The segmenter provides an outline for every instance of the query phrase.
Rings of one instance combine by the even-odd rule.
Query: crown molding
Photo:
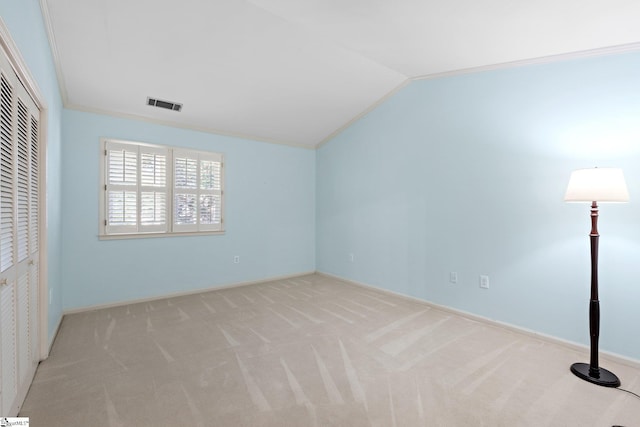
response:
[[[411,78],[407,78],[384,95],[364,110],[331,133],[316,145],[314,149],[318,149],[334,138],[368,114],[384,103],[396,94],[403,88],[409,84],[412,80]]]
[[[626,53],[640,50],[640,42],[632,43],[586,50],[559,54],[551,55],[528,59],[499,63],[467,68],[423,75],[416,76],[411,78],[412,81],[424,80],[441,78],[474,73],[520,67],[532,65],[545,64],[572,60],[593,57],[609,55]]]
[[[65,108],[71,110],[88,113],[104,115],[117,118],[139,121],[159,125],[199,132],[223,136],[255,142],[267,143],[292,147],[310,150],[314,150],[316,146],[270,139],[247,134],[228,132],[213,128],[190,125],[171,121],[156,119],[138,115],[118,112],[93,108],[81,105],[71,104],[65,104]]]
[[[546,56],[535,58],[480,66],[410,77],[378,100],[358,115],[330,134],[314,147],[318,149],[331,140],[392,97],[403,88],[414,81],[427,80],[450,77],[461,75],[534,65],[551,63],[593,57],[626,53],[640,50],[640,42],[573,52]]]

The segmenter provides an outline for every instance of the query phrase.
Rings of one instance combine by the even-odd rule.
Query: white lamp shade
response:
[[[626,202],[630,199],[622,170],[618,168],[589,168],[576,170],[572,172],[565,195],[564,200],[570,202]]]

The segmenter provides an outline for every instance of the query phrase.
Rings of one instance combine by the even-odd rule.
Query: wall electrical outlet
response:
[[[480,288],[487,289],[489,289],[489,276],[485,275],[480,275]]]
[[[458,282],[458,276],[457,272],[450,272],[449,275],[449,282],[453,284],[457,284]]]
[[[236,255],[235,257],[234,255],[233,262],[237,264],[238,263],[240,262],[240,257]]]

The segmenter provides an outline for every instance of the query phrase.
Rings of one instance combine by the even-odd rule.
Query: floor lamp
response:
[[[591,202],[591,229],[590,236],[591,258],[591,294],[589,310],[590,348],[590,363],[574,363],[571,367],[571,372],[582,379],[601,386],[610,387],[618,387],[621,383],[617,376],[604,368],[599,367],[598,354],[598,348],[600,317],[600,310],[598,296],[598,246],[599,236],[597,228],[598,212],[597,202],[627,202],[629,197],[622,170],[614,168],[591,168],[577,170],[572,172],[564,200],[568,202]]]

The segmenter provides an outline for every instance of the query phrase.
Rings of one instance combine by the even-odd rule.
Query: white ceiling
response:
[[[171,0],[41,0],[54,51],[66,107],[136,117],[194,129],[313,148],[354,120],[409,79],[510,62],[640,42],[640,1],[632,0]],[[184,104],[182,112],[163,110],[145,105],[148,96]]]

